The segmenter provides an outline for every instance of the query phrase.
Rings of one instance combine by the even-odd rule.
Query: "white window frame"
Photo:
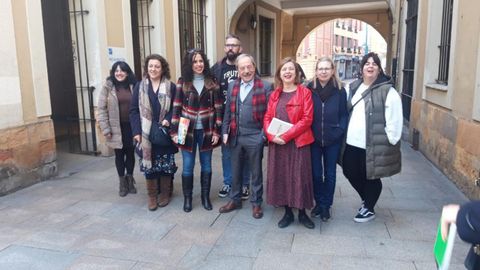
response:
[[[435,1],[429,1],[427,13],[428,14],[427,33],[425,53],[424,78],[424,90],[422,94],[422,98],[440,106],[451,109],[452,107],[452,98],[454,90],[453,83],[455,76],[454,72],[455,60],[456,42],[458,14],[458,0],[454,0],[453,5],[452,22],[449,58],[450,63],[448,72],[450,80],[447,85],[440,84],[436,82],[438,74],[439,62],[439,51],[438,46],[440,43],[443,6],[443,1],[441,5]],[[419,14],[421,13],[419,9]]]
[[[477,61],[476,80],[474,93],[474,97],[472,113],[472,119],[479,121],[480,121],[480,38],[479,36],[478,45],[479,43],[477,50]]]

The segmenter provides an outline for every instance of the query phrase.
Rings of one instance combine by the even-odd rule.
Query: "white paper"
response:
[[[267,130],[267,132],[273,135],[281,135],[288,131],[293,125],[294,124],[289,123],[274,117],[271,122]]]

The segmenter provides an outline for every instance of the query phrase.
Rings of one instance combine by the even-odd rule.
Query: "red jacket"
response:
[[[314,137],[311,129],[311,125],[313,121],[313,103],[310,90],[302,85],[297,85],[296,93],[287,104],[287,112],[290,122],[295,125],[285,133],[279,136],[287,143],[294,138],[297,148],[314,143]],[[264,117],[264,130],[268,140],[272,142],[274,135],[268,133],[267,130],[273,117],[275,117],[276,109],[282,89],[278,87],[270,96],[266,113]]]

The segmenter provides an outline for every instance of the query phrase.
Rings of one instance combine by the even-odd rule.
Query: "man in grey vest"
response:
[[[225,57],[212,66],[212,71],[220,87],[220,91],[222,92],[222,98],[227,99],[228,87],[229,83],[238,79],[238,71],[235,64],[237,56],[241,54],[242,50],[241,42],[238,36],[233,34],[228,34],[225,39],[225,43],[224,47]],[[223,186],[217,195],[222,198],[227,197],[231,191],[232,181],[231,155],[229,147],[222,144],[221,150],[222,152]],[[247,200],[249,197],[249,184],[250,172],[248,165],[244,167],[243,176],[242,200]]]
[[[263,130],[263,118],[267,108],[268,97],[272,90],[272,84],[261,80],[255,73],[256,65],[252,56],[247,54],[242,54],[237,57],[236,62],[239,78],[229,84],[222,127],[222,135],[223,143],[229,147],[231,151],[232,179],[232,189],[229,195],[230,201],[219,209],[219,213],[226,213],[242,207],[241,195],[242,191],[242,173],[243,167],[248,162],[251,172],[251,192],[250,201],[252,204],[252,216],[257,219],[264,217],[261,205],[263,201],[263,185],[262,164],[264,143],[266,140]]]

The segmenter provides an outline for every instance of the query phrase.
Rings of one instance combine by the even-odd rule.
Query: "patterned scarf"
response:
[[[142,139],[141,143],[142,153],[142,163],[144,167],[148,169],[152,167],[152,148],[151,143],[149,140],[149,135],[152,123],[152,110],[149,98],[148,92],[150,81],[148,78],[144,78],[140,83],[139,88],[139,103],[141,123],[142,133]],[[170,109],[171,102],[170,81],[164,78],[159,85],[159,90],[157,95],[160,105],[159,123],[161,123]]]
[[[266,92],[262,80],[259,78],[255,77],[252,90],[253,92],[252,100],[253,114],[253,119],[262,124],[263,124],[263,118],[266,111],[267,106],[266,99]],[[235,81],[232,91],[230,102],[231,117],[230,126],[230,134],[235,135],[237,131],[236,112],[237,98],[239,94],[240,90],[240,84],[241,80],[240,78]]]

